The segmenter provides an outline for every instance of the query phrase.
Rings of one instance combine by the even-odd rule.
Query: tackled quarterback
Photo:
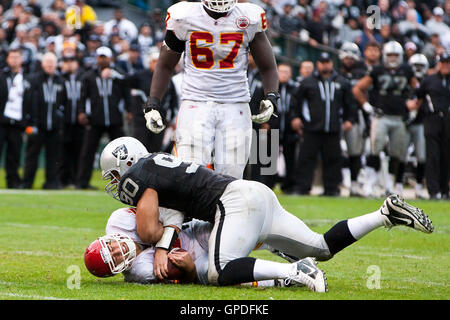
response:
[[[431,221],[423,211],[408,204],[396,195],[389,196],[378,210],[364,215],[339,222],[324,234],[318,234],[307,227],[304,222],[284,209],[271,189],[258,182],[242,180],[220,174],[193,162],[185,162],[173,155],[162,153],[149,153],[139,141],[128,136],[112,140],[103,150],[100,160],[103,178],[110,181],[105,188],[108,194],[127,205],[136,206],[136,231],[143,243],[156,244],[154,264],[154,275],[161,280],[167,277],[168,254],[178,236],[178,232],[184,217],[197,218],[214,224],[208,242],[208,282],[217,285],[230,285],[272,279],[287,279],[291,282],[304,285],[316,292],[327,292],[325,273],[304,257],[313,257],[321,261],[328,260],[340,251],[381,226],[390,227],[402,225],[427,233],[432,233],[434,228]],[[273,251],[293,261],[292,263],[282,263],[249,257],[250,251],[264,243],[271,247]],[[160,216],[159,206],[174,210],[168,217]]]

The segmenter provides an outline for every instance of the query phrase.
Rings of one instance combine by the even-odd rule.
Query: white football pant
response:
[[[220,200],[215,218],[215,223],[209,241],[209,259],[208,278],[210,283],[217,284],[219,273],[227,263],[238,258],[247,257],[253,249],[263,244],[300,259],[307,257],[315,257],[319,260],[326,260],[332,258],[329,249],[322,234],[314,232],[300,219],[286,211],[280,204],[276,196],[270,188],[258,182],[243,180],[235,180],[228,185]]]
[[[213,164],[215,171],[219,173],[229,175],[239,179],[243,177],[243,173],[250,154],[252,131],[251,113],[248,103],[228,104],[183,100],[181,104],[177,119],[175,135],[175,155],[185,161],[190,161],[205,165]]]

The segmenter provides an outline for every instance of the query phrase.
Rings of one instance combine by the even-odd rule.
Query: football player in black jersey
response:
[[[308,286],[312,290],[318,292],[327,292],[327,284],[323,271],[316,267],[313,259],[305,257],[315,257],[319,260],[328,260],[335,254],[373,230],[384,225],[390,227],[399,223],[427,233],[433,232],[432,223],[420,209],[410,206],[395,195],[388,197],[380,209],[362,216],[339,222],[323,235],[312,231],[300,219],[283,209],[272,190],[258,182],[238,179],[220,174],[197,164],[183,161],[171,155],[163,153],[148,154],[143,144],[131,137],[123,137],[112,141],[104,149],[100,158],[103,179],[110,180],[105,189],[110,195],[128,205],[136,206],[136,228],[140,239],[146,243],[156,243],[154,270],[156,276],[160,279],[167,277],[167,254],[176,238],[176,226],[169,224],[174,219],[161,216],[163,224],[159,222],[160,215],[159,206],[180,211],[186,216],[211,222],[214,225],[208,242],[209,254],[208,281],[213,284],[227,285],[279,278]],[[301,260],[288,264],[248,257],[251,251],[263,242],[278,251]]]
[[[383,46],[383,63],[374,67],[370,73],[358,81],[353,88],[353,92],[357,100],[366,112],[373,115],[370,134],[371,146],[371,153],[367,159],[367,165],[366,169],[368,174],[365,182],[363,193],[367,196],[372,196],[373,187],[377,181],[377,173],[380,168],[380,153],[385,148],[387,137],[389,142],[389,154],[390,158],[388,178],[385,185],[386,193],[393,192],[394,178],[398,170],[399,162],[403,157],[405,148],[406,128],[404,121],[407,116],[407,104],[414,104],[413,100],[408,100],[410,94],[416,87],[418,82],[414,75],[412,68],[408,65],[403,63],[403,48],[397,41],[390,41]],[[367,100],[366,93],[372,85],[372,93]]]

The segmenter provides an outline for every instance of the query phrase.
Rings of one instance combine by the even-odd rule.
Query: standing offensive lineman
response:
[[[394,178],[396,176],[400,160],[404,157],[405,142],[407,133],[404,121],[407,115],[407,100],[411,91],[415,89],[418,83],[410,66],[403,63],[403,48],[397,41],[390,41],[385,44],[383,48],[383,64],[374,67],[370,73],[358,81],[353,88],[353,92],[357,100],[362,107],[364,111],[375,116],[371,123],[371,130],[370,134],[371,146],[371,153],[367,159],[367,168],[368,176],[365,183],[363,192],[365,196],[371,196],[373,191],[373,187],[377,180],[377,173],[380,168],[380,160],[379,155],[385,146],[387,137],[389,140],[389,153],[390,157],[389,170],[389,176],[385,185],[387,194],[393,192]],[[373,91],[367,100],[366,93],[371,86]]]
[[[308,263],[303,260],[289,264],[257,259],[248,256],[253,249],[262,243],[293,257],[301,258],[314,256],[321,260],[328,260],[335,254],[377,228],[384,225],[389,227],[402,224],[430,234],[433,230],[432,223],[420,209],[411,206],[395,195],[388,197],[380,209],[368,214],[339,222],[323,235],[313,232],[298,218],[283,209],[272,190],[259,182],[236,179],[232,177],[223,175],[191,162],[185,162],[169,154],[159,153],[147,154],[144,146],[134,138],[122,137],[111,142],[104,148],[100,160],[103,179],[110,180],[105,189],[110,195],[129,205],[136,206],[136,221],[138,237],[145,243],[157,243],[154,264],[155,275],[161,279],[167,276],[167,254],[176,238],[177,234],[174,227],[160,222],[159,206],[185,212],[186,216],[214,223],[208,245],[209,255],[208,279],[211,284],[227,285],[279,278],[288,278],[294,282],[304,284],[314,291],[323,292],[327,290],[324,273],[312,263]]]
[[[180,2],[169,8],[166,19],[167,31],[153,78],[149,98],[144,106],[147,129],[158,134],[165,126],[160,115],[160,102],[167,88],[173,71],[183,52],[185,53],[185,70],[180,107],[177,120],[175,136],[175,153],[182,159],[203,164],[213,163],[217,172],[241,178],[250,152],[252,121],[259,123],[267,122],[276,108],[278,96],[278,80],[276,64],[271,46],[264,32],[268,26],[264,10],[258,6],[250,3],[237,3],[237,0],[227,0],[221,1],[203,0],[202,3]],[[250,97],[247,79],[248,50],[252,53],[260,73],[265,95],[260,105],[260,111],[258,115],[251,116],[249,105]]]

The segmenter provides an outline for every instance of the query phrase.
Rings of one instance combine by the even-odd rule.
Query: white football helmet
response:
[[[214,12],[221,13],[225,13],[229,11],[235,6],[238,1],[239,0],[202,0],[203,6],[210,10]]]
[[[111,181],[105,187],[106,192],[114,198],[114,199],[119,200],[117,188],[121,177],[125,174],[128,169],[140,159],[149,153],[143,144],[135,138],[129,137],[120,137],[108,143],[101,154],[100,160],[100,164],[102,171],[102,179]]]
[[[429,67],[429,63],[428,60],[425,55],[421,54],[415,54],[410,57],[410,58],[408,62],[412,68],[416,77],[420,79],[424,77]]]
[[[390,68],[394,69],[399,67],[403,62],[403,48],[399,42],[395,41],[390,41],[383,45],[383,59],[384,65],[388,68]],[[394,55],[397,57],[392,57],[392,55]]]
[[[357,61],[359,61],[361,57],[361,54],[358,46],[354,43],[346,41],[342,45],[340,49],[339,57],[340,61],[348,57],[352,58]]]

